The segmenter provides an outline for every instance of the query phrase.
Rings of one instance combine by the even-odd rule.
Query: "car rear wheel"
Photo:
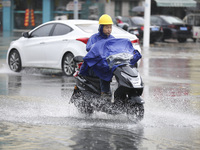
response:
[[[72,53],[66,53],[63,58],[62,63],[62,69],[63,73],[67,76],[72,76],[75,71],[75,64],[73,60],[74,56]]]
[[[10,69],[15,72],[20,72],[22,68],[21,64],[21,60],[19,52],[16,50],[12,50],[9,55],[8,61]]]
[[[187,39],[185,38],[179,38],[177,39],[179,43],[183,43],[186,42]]]
[[[153,44],[157,41],[155,39],[150,39],[150,44]]]

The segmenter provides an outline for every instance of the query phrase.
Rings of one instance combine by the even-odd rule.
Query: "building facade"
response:
[[[31,29],[38,25],[51,20],[62,19],[73,19],[74,9],[74,0],[0,0],[0,13],[1,31],[7,31],[18,30]],[[98,19],[102,14],[107,13],[113,17],[117,15],[121,15],[130,16],[131,14],[131,10],[132,6],[137,6],[141,0],[83,0],[78,0],[78,15],[79,19]]]
[[[31,29],[43,23],[51,20],[66,19],[74,19],[74,0],[0,0],[0,31],[6,31]],[[131,11],[133,7],[140,5],[144,5],[144,0],[75,0],[78,1],[78,19],[92,19],[97,20],[101,15],[105,13],[109,14],[113,18],[117,16],[132,16],[137,15]],[[177,1],[182,3],[186,0],[175,0],[174,1],[164,0],[167,5],[163,7],[158,6],[160,1],[161,0],[151,0],[151,14],[168,14],[176,16],[183,18],[187,13],[195,9],[190,9],[188,8],[192,8],[183,4],[177,7],[176,5],[175,7],[171,4]],[[188,0],[186,1],[191,1],[191,5],[194,0]],[[199,0],[194,1],[199,3]],[[200,10],[198,8],[195,10]]]

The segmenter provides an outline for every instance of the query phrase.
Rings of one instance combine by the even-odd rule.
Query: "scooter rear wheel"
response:
[[[84,94],[80,91],[77,89],[75,89],[71,99],[70,101],[77,107],[79,112],[82,113],[87,114],[89,115],[93,113],[94,111],[93,107],[92,107],[90,102],[89,102],[84,98],[86,98]]]
[[[82,101],[79,105],[79,107],[78,108],[81,113],[88,114],[89,115],[93,113],[94,112],[93,107],[90,105],[91,104],[85,101]]]

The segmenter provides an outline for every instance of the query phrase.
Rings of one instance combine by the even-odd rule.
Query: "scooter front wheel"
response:
[[[128,107],[127,112],[128,119],[132,121],[138,121],[136,120],[141,121],[143,119],[144,115],[144,108],[143,104],[139,104],[135,103],[137,104],[133,104]]]

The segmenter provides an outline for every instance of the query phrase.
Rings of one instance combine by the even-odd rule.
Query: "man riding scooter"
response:
[[[129,39],[115,38],[111,35],[112,27],[113,22],[110,16],[105,14],[100,17],[99,22],[99,32],[91,36],[86,46],[87,54],[83,59],[83,65],[82,62],[82,57],[76,57],[78,58],[73,60],[77,63],[81,62],[78,69],[80,68],[75,75],[76,83],[70,102],[74,103],[74,104],[78,109],[81,113],[91,114],[95,111],[99,111],[104,112],[110,114],[127,114],[130,118],[142,120],[144,114],[143,99],[140,97],[143,91],[143,84],[140,76],[137,70],[134,66],[141,57],[141,55],[133,46]],[[110,85],[113,75],[115,76],[116,81],[118,85],[114,91],[113,89],[113,94],[111,94]]]
[[[95,43],[87,54],[83,59],[86,67],[81,68],[83,71],[88,70],[87,75],[80,75],[79,69],[82,63],[82,57],[78,56],[73,59],[78,66],[77,71],[74,75],[76,84],[74,88],[74,91],[70,100],[78,109],[82,113],[87,114],[91,114],[95,111],[99,112],[103,112],[109,114],[126,114],[130,120],[141,120],[144,115],[144,102],[141,97],[143,90],[143,83],[139,73],[135,65],[141,57],[140,53],[136,50],[134,48],[130,40],[121,38],[112,38],[108,39],[103,39]],[[111,81],[114,75],[115,76],[117,88],[113,89],[112,100],[108,97],[102,97],[100,83],[100,79],[107,81]],[[93,77],[88,75],[92,73],[88,73],[91,69],[95,74],[98,78]]]
[[[101,40],[104,40],[114,38],[111,34],[112,30],[112,26],[113,22],[111,17],[109,15],[105,14],[99,18],[99,27],[98,31],[100,32],[93,34],[88,41],[86,46],[86,50],[89,52],[93,45],[97,42]],[[100,84],[101,92],[101,96],[108,98],[111,98],[110,81],[106,81],[105,79],[100,78]],[[95,66],[94,68],[90,68],[87,64],[88,63],[83,63],[82,68],[81,66],[80,74],[85,76],[89,76],[98,77],[98,73],[95,72]]]
[[[81,67],[79,75],[85,76],[98,77],[100,81],[100,84],[101,96],[106,99],[111,99],[112,96],[110,88],[110,83],[112,79],[113,73],[110,69],[107,63],[108,62],[105,62],[101,59],[99,58],[101,57],[107,53],[104,49],[103,50],[100,43],[99,47],[98,47],[96,52],[93,51],[93,48],[97,42],[103,42],[109,41],[113,39],[114,40],[115,39],[111,34],[112,30],[112,26],[113,22],[110,16],[106,14],[103,14],[99,19],[99,28],[98,30],[99,32],[91,36],[87,43],[86,48],[86,49],[88,52],[88,54],[82,59],[86,60]],[[91,60],[91,58],[94,64],[95,65],[91,66]],[[117,52],[123,51],[123,49],[121,49]],[[86,59],[89,58],[90,60],[90,62]],[[90,65],[88,65],[89,63],[90,63]],[[133,49],[132,45],[131,46]],[[103,68],[101,67],[104,66]],[[99,53],[99,57],[98,55]]]

